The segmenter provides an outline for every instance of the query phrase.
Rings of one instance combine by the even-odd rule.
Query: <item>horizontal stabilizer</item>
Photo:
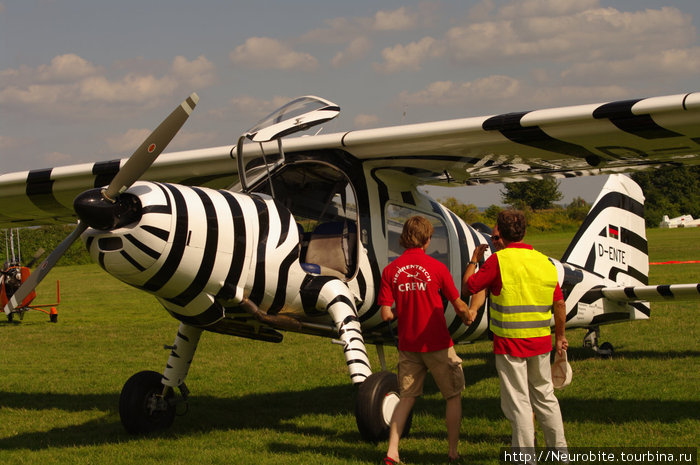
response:
[[[627,302],[642,301],[694,300],[700,299],[700,284],[694,283],[692,284],[680,284],[649,286],[609,287],[603,287],[591,290],[587,292],[585,298],[606,298],[615,301],[623,301]]]

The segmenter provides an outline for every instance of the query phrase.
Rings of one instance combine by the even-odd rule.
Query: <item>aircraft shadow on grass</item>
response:
[[[178,422],[172,430],[162,433],[160,437],[175,438],[208,431],[227,430],[260,429],[318,437],[320,441],[330,437],[346,442],[346,446],[335,446],[331,455],[357,459],[376,460],[376,445],[361,442],[354,428],[295,425],[293,420],[306,415],[355,416],[338,399],[354,395],[352,386],[338,385],[298,391],[252,394],[234,398],[203,396],[193,396],[187,422]],[[42,410],[62,410],[71,412],[92,411],[97,410],[105,413],[101,417],[81,424],[55,428],[47,431],[26,432],[0,439],[0,450],[41,450],[52,448],[121,443],[131,440],[140,440],[138,436],[131,436],[122,429],[116,408],[118,394],[100,394],[24,393],[0,391],[0,408],[24,409],[42,416]],[[700,408],[700,401],[666,401],[646,399],[599,399],[567,398],[562,404],[563,416],[567,423],[593,422],[622,424],[641,420],[674,423],[687,419],[697,419],[695,414]],[[503,419],[499,397],[471,397],[468,386],[463,395],[463,424],[469,424],[469,418],[485,418],[496,421]],[[416,403],[417,423],[421,416],[433,416],[442,422],[444,415],[444,403],[432,383],[426,383],[426,396]],[[311,450],[324,454],[323,449],[284,443],[271,434],[267,446],[270,452],[293,454]],[[468,431],[462,439],[468,443],[486,442],[508,444],[509,431],[494,435],[472,434]],[[444,439],[445,431],[422,431],[418,426],[410,437]],[[445,458],[427,453],[420,457],[419,463],[441,462]],[[467,379],[473,373],[469,369]]]

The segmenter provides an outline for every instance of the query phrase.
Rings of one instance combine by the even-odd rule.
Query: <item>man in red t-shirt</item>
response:
[[[466,324],[471,324],[476,316],[460,298],[452,277],[444,264],[426,254],[433,231],[433,226],[428,220],[420,216],[413,216],[405,222],[399,244],[407,250],[384,269],[377,302],[381,307],[381,315],[384,322],[397,318],[399,345],[399,360],[398,371],[400,391],[400,400],[392,415],[388,451],[384,463],[390,465],[399,462],[398,444],[401,432],[418,396],[422,395],[423,383],[429,369],[447,403],[446,414],[449,447],[448,460],[455,460],[458,456],[458,443],[461,418],[461,393],[465,386],[462,361],[456,354],[446,322],[440,292],[454,307],[456,312]],[[395,311],[391,308],[395,302]]]
[[[493,334],[493,347],[501,390],[501,406],[512,427],[512,448],[526,452],[534,447],[533,409],[542,427],[547,447],[563,450],[567,448],[558,400],[554,394],[549,357],[552,347],[550,324],[552,312],[555,320],[555,344],[557,353],[569,348],[565,333],[566,305],[558,282],[556,268],[547,258],[522,241],[526,231],[526,221],[523,213],[515,210],[505,210],[499,213],[492,237],[497,252],[491,255],[475,274],[476,264],[482,260],[487,245],[481,245],[476,248],[466,270],[462,283],[462,294],[469,295],[488,289],[492,295],[490,326]]]

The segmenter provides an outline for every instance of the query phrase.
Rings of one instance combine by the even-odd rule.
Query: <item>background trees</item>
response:
[[[639,184],[645,194],[645,218],[647,227],[657,227],[665,214],[671,218],[683,215],[689,214],[696,218],[700,217],[700,167],[695,165],[690,167],[666,167],[654,170],[642,171],[632,174],[632,179]]]
[[[552,208],[555,202],[563,199],[563,194],[558,190],[559,186],[559,182],[552,178],[545,178],[545,179],[526,182],[506,183],[501,193],[503,203],[511,206],[515,208],[524,210],[527,206],[533,210],[539,210]]]

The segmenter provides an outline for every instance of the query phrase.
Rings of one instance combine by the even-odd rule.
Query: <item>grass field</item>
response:
[[[58,324],[51,324],[43,313],[29,313],[21,324],[0,323],[0,464],[253,464],[377,464],[383,456],[387,443],[372,444],[361,442],[354,420],[354,388],[350,386],[341,348],[324,339],[289,333],[282,344],[271,344],[206,333],[201,340],[187,382],[192,392],[188,414],[178,418],[170,431],[146,438],[131,437],[123,430],[118,417],[118,397],[123,384],[133,373],[146,369],[162,371],[168,355],[162,346],[172,343],[178,324],[150,297],[111,278],[94,265],[58,267],[40,287],[38,302],[54,299],[55,279],[61,279],[61,301]],[[612,360],[602,360],[580,347],[584,331],[569,331],[570,357],[574,373],[573,384],[559,392],[568,442],[573,447],[625,446],[629,447],[698,446],[700,440],[700,349],[697,301],[672,304],[652,304],[652,319],[601,327],[601,341],[610,341],[617,349]],[[498,383],[488,342],[458,347],[468,384],[463,396],[464,414],[461,431],[463,463],[497,464],[499,448],[510,443],[510,427],[500,409]],[[411,435],[401,443],[402,459],[411,464],[445,463],[444,401],[429,382],[425,396],[417,402]],[[700,228],[683,230],[649,230],[650,261],[700,259]],[[700,264],[651,266],[652,283],[693,282],[700,280]],[[529,242],[558,259],[574,233],[531,236]],[[396,350],[387,349],[389,365],[396,365]],[[373,363],[379,365],[372,349]]]

